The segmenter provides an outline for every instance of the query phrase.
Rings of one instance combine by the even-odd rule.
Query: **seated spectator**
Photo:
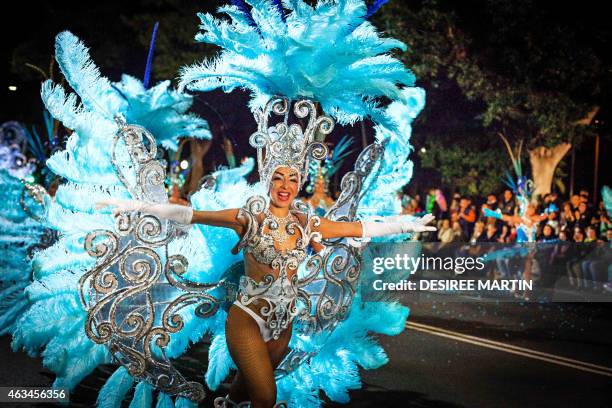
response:
[[[497,197],[493,194],[489,194],[485,203],[482,204],[481,210],[479,213],[479,220],[480,220],[486,223],[488,222],[487,218],[489,218],[484,215],[484,209],[486,208],[492,210],[490,211],[495,211],[499,208],[499,204],[497,200]],[[495,220],[499,223],[498,225],[498,229],[500,228],[503,223],[501,220]]]
[[[573,231],[575,224],[576,218],[575,220],[574,212],[572,208],[572,204],[570,202],[566,202],[563,206],[563,210],[560,217],[560,224],[561,224],[560,228],[569,231]]]
[[[442,219],[440,227],[438,231],[438,240],[443,243],[449,243],[454,241],[455,239],[455,234],[453,230],[450,225],[450,220],[446,219]]]
[[[498,203],[497,198],[495,194],[490,194],[487,196],[487,200],[485,204],[487,207],[493,211],[497,210],[498,208]]]
[[[598,237],[597,236],[597,232],[594,226],[590,225],[585,228],[586,236],[584,239],[584,243],[588,243],[597,241]]]
[[[574,230],[572,238],[573,242],[580,243],[584,242],[585,235],[584,234],[583,230],[579,227],[575,227]]]
[[[538,237],[537,241],[540,242],[554,242],[558,240],[555,234],[554,230],[552,226],[548,224],[545,224],[540,235]]]
[[[512,243],[516,242],[517,238],[517,230],[516,226],[511,226],[510,228],[510,232],[506,241],[508,243]]]
[[[590,219],[588,212],[588,208],[587,203],[583,202],[579,202],[578,208],[574,215],[576,222],[576,226],[580,227],[581,230],[583,230],[589,225],[591,220]]]

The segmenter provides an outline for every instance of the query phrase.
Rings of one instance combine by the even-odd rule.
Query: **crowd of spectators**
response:
[[[486,270],[495,278],[526,278],[536,271],[540,284],[553,286],[561,277],[574,289],[586,289],[604,292],[612,291],[611,247],[608,243],[612,242],[612,222],[602,200],[596,203],[590,201],[588,191],[583,190],[564,201],[557,193],[546,194],[537,203],[536,213],[541,221],[536,226],[536,250],[519,256],[511,256],[491,263]],[[483,214],[485,208],[510,216],[521,215],[517,199],[511,190],[506,190],[500,195],[490,194],[477,200],[455,193],[449,202],[439,189],[431,189],[422,201],[418,195],[413,197],[402,194],[403,213],[415,215],[430,213],[436,215],[437,231],[421,235],[419,239],[427,242],[480,244],[485,243],[513,244],[517,239],[517,225]],[[495,251],[504,246],[490,245],[488,251]]]
[[[508,189],[499,197],[494,193],[478,200],[455,193],[448,204],[442,192],[437,189],[430,189],[423,203],[418,194],[413,197],[402,194],[402,207],[405,214],[433,213],[437,221],[437,234],[431,234],[425,238],[429,241],[448,242],[494,242],[511,243],[516,241],[517,233],[517,226],[492,217],[486,217],[483,211],[486,208],[507,215],[519,215],[519,205],[513,192]],[[583,190],[578,194],[573,195],[565,202],[554,192],[543,196],[537,204],[536,213],[547,216],[537,225],[536,237],[538,242],[547,242],[557,240],[576,242],[612,242],[612,225],[610,217],[601,200],[595,205],[589,201],[589,191]]]

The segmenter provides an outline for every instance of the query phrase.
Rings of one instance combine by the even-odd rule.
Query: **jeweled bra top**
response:
[[[308,255],[307,248],[311,239],[319,240],[322,234],[312,230],[320,225],[320,217],[312,215],[308,205],[297,200],[293,202],[290,211],[291,216],[285,226],[280,225],[267,210],[266,200],[260,196],[253,196],[247,200],[246,204],[239,210],[237,218],[246,221],[246,231],[235,249],[250,253],[257,262],[270,266],[274,271],[278,271],[278,278],[269,273],[259,282],[245,275],[241,278],[237,296],[237,301],[246,306],[260,300],[265,303],[260,309],[261,316],[266,319],[266,324],[272,331],[273,338],[278,339],[281,333],[286,329],[298,312],[295,300],[297,296],[297,273],[289,278],[289,271],[295,271]],[[289,236],[300,234],[296,241],[296,248],[288,250],[280,250],[275,247],[274,232],[284,227]],[[305,223],[301,224],[297,214],[302,215]],[[264,232],[266,226],[268,231]]]

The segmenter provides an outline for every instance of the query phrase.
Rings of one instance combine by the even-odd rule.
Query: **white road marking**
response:
[[[506,352],[548,362],[610,377],[612,377],[612,368],[586,362],[535,350],[500,342],[449,330],[414,322],[408,321],[405,327],[431,334],[460,341],[479,346]]]

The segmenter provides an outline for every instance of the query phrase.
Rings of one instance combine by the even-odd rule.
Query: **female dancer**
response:
[[[362,237],[366,238],[410,232],[436,231],[435,227],[426,225],[434,219],[430,214],[414,221],[406,221],[406,217],[385,217],[382,222],[367,221],[343,222],[333,221],[314,215],[296,199],[304,178],[299,169],[301,165],[277,162],[275,166],[260,166],[260,176],[268,185],[269,205],[262,196],[251,196],[244,207],[215,211],[195,211],[190,207],[167,204],[150,204],[139,201],[109,200],[99,202],[100,206],[113,206],[115,214],[125,211],[141,211],[181,223],[203,224],[233,229],[241,238],[233,251],[244,250],[245,275],[241,278],[237,298],[229,310],[226,322],[226,339],[230,353],[239,370],[230,389],[228,397],[215,400],[216,407],[237,406],[236,402],[249,400],[252,408],[279,406],[285,406],[276,403],[276,389],[274,369],[281,361],[287,351],[291,333],[291,322],[297,314],[297,268],[306,258],[309,244],[316,251],[322,249],[321,239],[348,237]],[[286,149],[291,149],[291,145],[285,144]]]

